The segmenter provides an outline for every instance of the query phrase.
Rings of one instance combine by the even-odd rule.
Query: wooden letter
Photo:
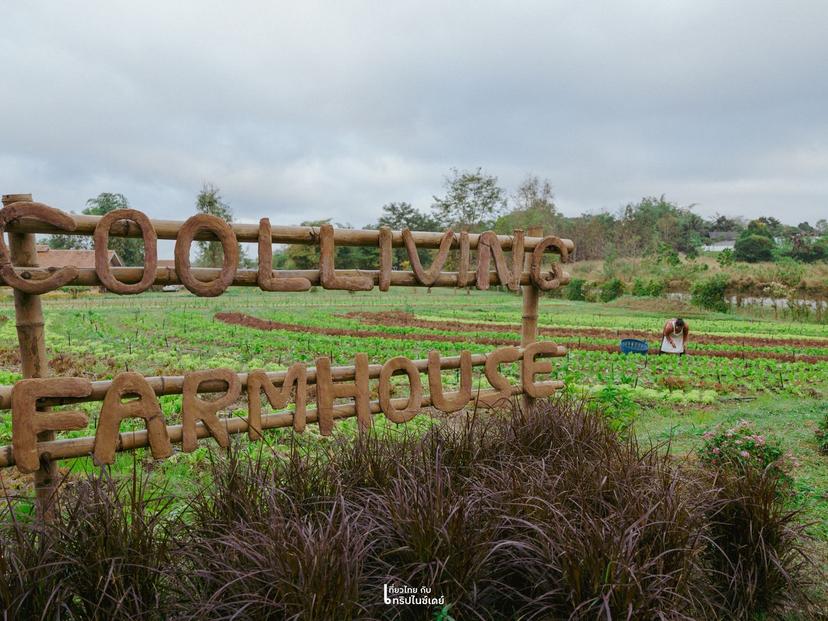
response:
[[[499,368],[500,364],[515,362],[521,359],[522,355],[519,349],[515,347],[502,347],[488,354],[485,363],[485,373],[487,380],[493,387],[499,391],[497,394],[481,397],[479,402],[484,405],[489,406],[494,406],[503,401],[509,399],[520,391],[518,387],[512,385],[507,378],[500,373]]]
[[[453,233],[451,229],[447,230],[444,234],[437,254],[428,270],[424,270],[421,264],[412,233],[409,229],[403,229],[402,234],[403,238],[411,265],[416,277],[420,283],[426,286],[432,286],[437,279],[447,259],[454,237]]]
[[[418,370],[411,360],[403,356],[398,356],[387,361],[382,367],[379,382],[379,395],[380,407],[387,418],[396,423],[404,423],[410,420],[419,413],[422,405],[423,390]],[[407,404],[402,410],[394,407],[391,397],[391,378],[394,373],[400,370],[404,371],[408,378],[410,385],[410,390]]]
[[[47,397],[84,397],[91,394],[92,386],[91,381],[80,378],[37,378],[20,380],[13,386],[11,399],[12,411],[12,442],[14,459],[19,471],[25,473],[35,472],[39,469],[40,463],[37,445],[37,434],[46,431],[65,431],[85,428],[88,423],[87,416],[81,411],[66,411],[46,412],[37,410],[37,399]]]
[[[392,236],[390,228],[386,226],[381,226],[379,231],[380,264],[379,285],[379,289],[384,292],[389,290],[393,259],[392,254]]]
[[[160,405],[153,390],[144,377],[136,372],[119,373],[114,379],[104,399],[95,436],[93,456],[97,464],[110,464],[114,462],[116,449],[119,439],[120,422],[125,418],[143,418],[146,422],[150,447],[154,460],[169,457],[172,453],[172,448]],[[123,397],[134,395],[139,397],[126,403],[122,402]]]
[[[470,253],[470,244],[468,231],[463,230],[460,234],[460,254],[457,281],[457,285],[460,289],[466,287],[469,283]]]
[[[472,368],[470,351],[463,350],[460,355],[460,387],[459,394],[452,400],[447,400],[444,395],[441,376],[440,353],[433,349],[428,355],[428,378],[431,401],[432,406],[445,413],[452,413],[463,409],[470,402],[472,395]]]
[[[355,383],[334,383],[332,377],[330,359],[326,357],[316,358],[316,380],[318,425],[322,436],[326,436],[331,434],[333,427],[333,415],[334,399],[339,398],[354,398],[359,430],[369,429],[373,423],[370,410],[369,389],[368,356],[362,352],[355,356]]]
[[[214,297],[223,293],[232,282],[236,272],[239,255],[239,248],[235,234],[229,224],[217,216],[206,214],[198,214],[189,218],[182,226],[177,235],[174,253],[176,274],[183,285],[195,295],[203,297]],[[191,273],[190,254],[190,247],[197,233],[203,230],[209,230],[216,234],[222,244],[223,252],[223,263],[220,275],[214,280],[207,282],[199,280]]]
[[[132,209],[117,209],[104,215],[96,226],[94,233],[95,266],[97,275],[105,287],[110,291],[121,294],[136,294],[147,290],[154,282],[157,270],[157,235],[149,219],[142,212]],[[120,220],[130,220],[138,224],[141,229],[145,249],[144,256],[144,266],[142,278],[138,283],[126,284],[119,281],[112,275],[108,254],[108,245],[110,230],[113,223]]]
[[[229,447],[229,436],[224,425],[216,415],[218,411],[231,405],[238,399],[241,389],[241,384],[237,375],[231,369],[222,368],[216,369],[192,372],[184,375],[183,388],[182,421],[182,449],[186,452],[192,452],[197,446],[197,434],[196,425],[197,421],[202,421],[221,447],[225,448]],[[198,389],[202,383],[208,381],[217,381],[224,382],[227,386],[227,391],[225,395],[213,401],[206,401],[198,398]]]
[[[532,398],[544,398],[550,396],[558,389],[563,387],[564,383],[560,381],[551,381],[535,383],[535,375],[542,373],[551,373],[553,369],[552,361],[537,361],[536,356],[547,355],[557,357],[565,355],[565,349],[550,342],[536,342],[527,346],[524,350],[521,372],[521,377],[523,392]]]
[[[481,234],[478,243],[477,289],[487,290],[489,286],[489,267],[492,254],[494,254],[496,271],[500,285],[506,285],[511,291],[517,291],[520,286],[520,276],[522,272],[523,262],[524,235],[522,230],[515,230],[513,239],[512,268],[509,268],[498,237],[494,232],[488,231]]]
[[[70,232],[75,229],[74,220],[66,213],[41,203],[29,202],[17,202],[6,206],[0,210],[0,274],[7,284],[19,291],[30,294],[42,294],[65,285],[77,277],[78,271],[76,267],[64,267],[42,280],[27,280],[18,276],[13,267],[9,251],[4,240],[5,227],[11,222],[22,217],[37,219],[63,230]]]
[[[310,281],[302,277],[290,277],[282,278],[278,277],[278,273],[273,271],[272,242],[272,231],[270,222],[268,218],[262,218],[260,222],[258,241],[258,265],[257,282],[262,291],[308,291],[311,287]]]
[[[258,440],[262,438],[261,416],[262,412],[261,392],[263,389],[270,405],[277,410],[286,407],[290,400],[293,385],[296,384],[295,411],[293,421],[293,427],[296,432],[303,432],[306,424],[307,374],[306,365],[302,363],[295,363],[288,368],[281,390],[270,381],[265,371],[261,370],[252,371],[248,374],[247,383],[247,392],[249,408],[248,429],[248,435],[251,440]]]
[[[331,224],[323,224],[320,228],[320,280],[324,289],[331,289],[357,291],[370,291],[373,287],[373,279],[359,276],[336,276],[334,262],[335,251],[334,236],[334,230]]]
[[[530,273],[533,284],[540,290],[551,290],[567,283],[566,276],[560,264],[568,261],[568,251],[566,246],[559,237],[547,236],[536,246],[532,253]],[[547,274],[541,274],[543,255],[545,251],[548,247],[553,247],[557,248],[560,254],[560,263],[553,264],[552,270]]]

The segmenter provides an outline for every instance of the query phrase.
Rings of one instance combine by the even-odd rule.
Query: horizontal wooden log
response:
[[[112,384],[112,380],[93,381],[90,395],[80,398],[52,399],[43,399],[40,403],[45,406],[61,405],[82,402],[102,401]],[[184,380],[184,376],[153,376],[145,378],[157,396],[182,394]],[[355,378],[355,367],[352,365],[331,367],[331,373],[333,381],[349,381]],[[199,393],[224,392],[227,388],[226,383],[207,381],[199,385]],[[0,410],[8,410],[11,406],[11,394],[13,386],[0,386]],[[441,357],[441,369],[447,370],[460,368],[460,356],[455,356]],[[282,387],[288,371],[267,372],[268,377],[275,386]],[[370,379],[378,379],[383,365],[375,363],[368,368]],[[484,366],[486,359],[486,354],[472,354],[472,366]],[[418,371],[427,372],[428,359],[412,360]],[[307,373],[307,381],[310,386],[316,383],[316,368],[308,368]],[[238,373],[243,391],[247,386],[248,373]]]
[[[319,245],[319,227],[301,226],[283,226],[271,225],[272,242],[282,244]],[[334,241],[336,245],[349,246],[368,246],[379,247],[379,230],[342,229],[334,229]],[[37,233],[42,234],[53,233],[66,234],[66,232],[46,223],[27,218],[22,218],[9,224],[8,231],[18,233]],[[150,221],[159,239],[175,239],[184,222],[168,220],[151,219]],[[67,214],[74,220],[76,226],[71,235],[92,236],[101,216],[94,216]],[[259,225],[250,223],[232,223],[231,226],[239,242],[258,243]],[[418,248],[439,248],[444,232],[424,232],[414,231],[411,235]],[[141,228],[133,221],[120,221],[113,224],[109,235],[113,237],[141,237]],[[391,231],[392,245],[396,247],[404,247],[402,231]],[[524,244],[525,250],[530,251],[541,241],[541,237],[527,237]],[[504,251],[512,248],[512,237],[508,235],[498,236]],[[195,240],[216,240],[215,236],[204,230],[195,236]],[[470,245],[472,249],[477,248],[481,234],[469,234]],[[455,236],[454,248],[459,247],[459,231]],[[564,240],[572,251],[575,244],[570,240]]]
[[[65,286],[103,286],[94,268],[83,268],[77,270],[79,275]],[[143,267],[111,268],[111,273],[121,282],[128,284],[139,282],[143,275]],[[287,278],[300,277],[308,279],[312,285],[320,285],[320,270],[282,270],[273,272],[280,277]],[[394,286],[422,286],[413,272],[401,271],[393,271],[390,275],[390,284]],[[231,286],[245,286],[258,287],[256,270],[237,270]],[[154,284],[160,286],[182,284],[173,268],[158,268]],[[54,272],[48,268],[14,268],[17,274],[27,280],[42,280],[47,278]],[[380,270],[336,270],[337,276],[361,276],[371,278],[375,285],[379,284]],[[458,276],[456,272],[444,272],[438,276],[432,287],[458,287]],[[221,270],[214,268],[193,268],[191,271],[198,280],[211,280],[217,277]],[[520,285],[532,285],[529,272],[521,274]],[[499,284],[497,273],[493,271],[489,273],[490,286],[495,286]],[[8,286],[1,276],[0,286]],[[569,275],[564,273],[564,281],[568,282]]]
[[[63,439],[37,443],[41,455],[47,455],[52,460],[74,458],[90,455],[94,447],[95,436]],[[116,450],[120,452],[149,446],[148,434],[145,429],[131,432],[124,432],[119,434]],[[290,412],[265,415],[261,418],[261,429],[290,427],[293,423],[293,416]],[[248,433],[248,423],[245,418],[232,417],[221,419],[229,434]],[[352,404],[333,406],[333,418],[338,419],[356,416],[356,407]],[[1,446],[0,451],[0,467],[9,467],[15,464],[12,446]],[[181,444],[183,435],[182,425],[166,426],[169,437],[172,444]],[[498,390],[481,390],[474,394],[470,403],[498,394]],[[201,423],[196,424],[196,434],[199,439],[211,437],[209,430]],[[318,415],[316,409],[308,409],[307,414],[307,422],[318,422]],[[395,407],[404,408],[409,398],[405,397],[391,400]],[[370,406],[371,414],[377,414],[381,412],[379,401],[371,401]],[[422,406],[431,407],[430,396],[424,396]],[[446,393],[446,398],[450,399],[456,397],[457,393]],[[557,386],[562,387],[563,382],[553,382]]]

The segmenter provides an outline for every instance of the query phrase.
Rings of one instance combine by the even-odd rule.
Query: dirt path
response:
[[[377,330],[370,330],[308,326],[300,324],[280,322],[258,318],[242,313],[217,313],[214,318],[225,323],[263,330],[278,330],[299,333],[332,336],[346,336],[360,338],[380,338],[392,340],[425,342],[473,343],[496,346],[507,345],[519,345],[519,338],[507,338],[479,337],[473,334],[448,335],[444,334],[421,334],[390,333]],[[728,351],[706,350],[698,355],[735,359],[766,359],[790,362],[800,361],[807,362],[828,361],[828,355],[821,356],[749,351]],[[618,353],[618,345],[589,344],[569,341],[555,341],[571,349]],[[440,327],[481,326],[494,327],[489,324],[466,324],[462,322],[429,322],[428,326],[417,325],[421,320],[406,322],[400,319],[398,323],[378,324],[392,326]],[[542,335],[563,336],[558,332],[549,334],[553,329],[540,330]],[[387,317],[388,313],[370,314],[375,320],[378,314]],[[360,316],[360,313],[351,313],[351,317]],[[495,330],[502,333],[508,330]],[[507,326],[495,326],[500,329]]]

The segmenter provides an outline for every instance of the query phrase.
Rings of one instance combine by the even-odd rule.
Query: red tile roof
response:
[[[95,255],[94,250],[73,250],[53,249],[43,245],[37,245],[37,258],[38,266],[46,268],[55,267],[73,266],[79,268],[95,268]],[[123,266],[123,262],[114,250],[108,250],[109,261],[110,265],[117,267]]]

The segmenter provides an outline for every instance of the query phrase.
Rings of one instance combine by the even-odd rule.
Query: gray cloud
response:
[[[218,184],[241,220],[266,216],[283,223],[326,217],[360,226],[376,219],[383,203],[402,199],[427,208],[450,167],[483,167],[511,189],[529,172],[550,178],[564,213],[613,209],[646,195],[663,193],[682,204],[696,203],[701,214],[775,215],[790,223],[828,217],[828,83],[823,74],[828,55],[828,4],[818,0],[788,4],[764,1],[722,3],[713,1],[552,3],[438,2],[382,3],[26,2],[3,7],[4,34],[0,41],[0,178],[3,192],[32,191],[36,198],[67,210],[81,210],[86,199],[103,191],[123,191],[135,206],[157,216],[184,218],[193,211],[194,196],[204,180]]]

